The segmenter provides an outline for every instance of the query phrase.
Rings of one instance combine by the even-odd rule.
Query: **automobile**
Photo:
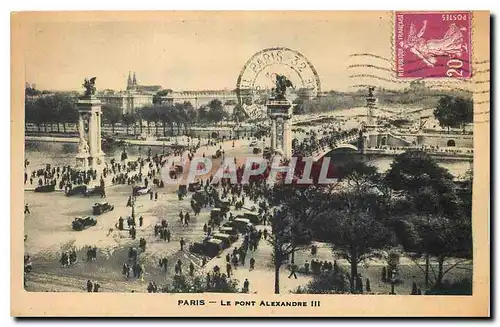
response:
[[[134,196],[143,195],[147,194],[151,192],[151,188],[144,186],[135,186],[133,189],[133,194]]]
[[[66,196],[71,196],[81,194],[81,195],[85,195],[87,191],[87,186],[85,185],[79,185],[73,187],[66,192]]]
[[[109,204],[108,202],[97,202],[99,203],[95,203],[93,207],[93,215],[99,215],[104,213],[110,211],[114,210],[114,206]]]
[[[217,150],[212,156],[213,159],[216,159],[221,157],[222,156],[222,152],[219,150]]]
[[[215,208],[211,210],[210,215],[210,220],[212,224],[219,225],[222,221],[223,214],[220,208]]]
[[[200,191],[196,191],[192,196],[192,199],[202,206],[204,206],[208,204],[208,199],[209,197],[207,192],[206,191],[198,190]]]
[[[223,249],[225,249],[229,247],[232,243],[232,240],[230,235],[222,233],[218,232],[220,233],[215,233],[211,236],[215,239],[221,240],[222,241],[221,245],[222,244]]]
[[[72,225],[73,230],[78,231],[80,231],[89,227],[94,226],[97,224],[97,220],[94,218],[90,216],[86,216],[88,217],[78,217],[73,220]]]
[[[258,154],[262,152],[261,148],[257,147],[254,147],[252,151],[254,155],[255,154]]]
[[[230,202],[226,200],[218,200],[220,201],[216,201],[215,207],[220,209],[223,215],[224,214],[230,211]]]
[[[231,242],[235,242],[239,237],[239,235],[237,229],[234,227],[220,227],[219,230],[220,233],[226,234],[230,236]]]
[[[249,220],[253,225],[256,225],[260,224],[261,220],[261,219],[257,213],[245,213],[244,212],[243,217]]]
[[[52,192],[55,190],[55,185],[51,185],[53,184],[49,185],[45,185],[36,187],[34,191],[37,192],[45,193]]]
[[[191,244],[190,243],[189,250],[191,253],[198,254],[211,257],[216,257],[223,250],[222,245],[223,241],[216,239],[208,237],[209,238],[205,238],[202,242],[195,242]]]
[[[213,238],[211,238],[205,241],[206,251],[205,253],[209,256],[212,257],[218,256],[223,249],[223,241],[219,239]]]
[[[252,140],[249,146],[251,147],[255,147],[257,144],[257,140]]]
[[[96,187],[88,188],[87,189],[84,195],[87,196],[98,195],[102,195],[104,192],[104,188],[101,186],[94,186]]]
[[[188,184],[188,191],[190,192],[194,192],[198,191],[202,189],[202,186],[200,182],[198,181],[191,183]]]
[[[234,220],[227,222],[222,225],[222,227],[232,227],[236,229],[239,233],[247,232],[252,229],[253,229],[253,226],[249,220],[244,218],[235,218]]]
[[[183,173],[183,166],[178,164],[174,166],[176,172],[179,173]]]

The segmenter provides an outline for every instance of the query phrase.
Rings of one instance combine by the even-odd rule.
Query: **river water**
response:
[[[76,163],[75,156],[77,152],[77,143],[25,141],[25,157],[30,163],[30,168],[33,169],[44,167],[46,163],[54,166],[69,165],[73,165]],[[384,172],[389,169],[393,159],[391,155],[383,156],[369,156],[351,152],[337,152],[329,155],[332,161],[341,164],[354,158],[361,159],[366,162],[377,167],[380,172]],[[447,169],[455,176],[463,176],[471,167],[472,163],[462,160],[448,160],[438,162],[441,166]],[[127,154],[132,158],[147,154],[149,146],[127,145]],[[114,149],[106,151],[106,157],[109,161],[113,157],[119,160],[123,147],[115,147]],[[163,150],[163,146],[151,146],[152,155],[156,153],[161,154]],[[168,147],[165,147],[165,151],[168,151]]]

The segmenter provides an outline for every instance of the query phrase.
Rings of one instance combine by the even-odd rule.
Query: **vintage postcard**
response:
[[[417,316],[490,316],[489,162],[490,152],[490,12],[458,11],[162,12],[20,12],[12,14],[12,180],[11,315],[20,316],[266,317]]]

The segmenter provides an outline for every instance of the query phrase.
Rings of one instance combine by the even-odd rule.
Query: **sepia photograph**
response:
[[[489,39],[490,12],[456,11],[180,12],[21,12],[12,14],[12,174],[12,283],[13,315],[90,315],[127,314],[128,305],[151,298],[157,307],[140,311],[145,315],[172,315],[196,316],[299,315],[333,316],[373,314],[400,315],[405,311],[420,315],[488,316],[489,288],[489,172],[490,72]],[[127,302],[122,305],[94,293],[108,293]],[[369,311],[354,311],[358,304]]]

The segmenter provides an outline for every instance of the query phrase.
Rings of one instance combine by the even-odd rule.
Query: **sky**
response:
[[[349,58],[352,53],[371,53],[391,59],[391,52],[393,23],[391,14],[378,12],[353,14],[340,12],[306,13],[231,13],[209,12],[201,14],[177,12],[138,17],[112,16],[85,16],[72,17],[60,14],[52,19],[35,19],[25,26],[26,35],[25,76],[27,82],[36,84],[37,89],[60,90],[80,90],[84,77],[97,76],[96,88],[125,89],[128,71],[136,72],[139,84],[148,85],[158,85],[175,90],[234,89],[238,75],[247,60],[255,53],[265,48],[281,46],[299,51],[311,62],[318,72],[323,90],[349,90],[349,85],[360,83],[349,77],[354,72],[346,67],[355,61],[389,67],[390,63],[370,58]]]

